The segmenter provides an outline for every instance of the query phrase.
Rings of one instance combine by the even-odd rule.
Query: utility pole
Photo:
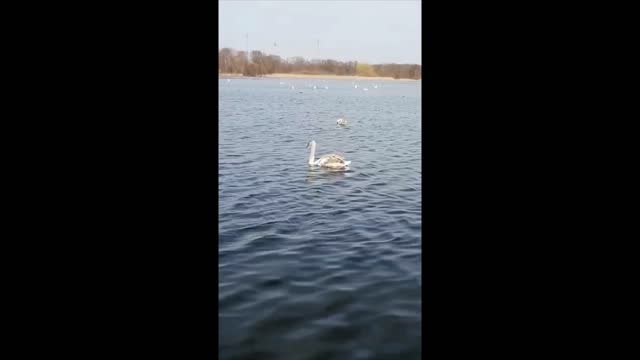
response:
[[[249,35],[250,34],[246,33],[246,41],[247,57],[247,62],[249,62],[249,47],[248,43],[249,39]]]

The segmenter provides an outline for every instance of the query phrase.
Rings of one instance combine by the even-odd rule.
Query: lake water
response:
[[[219,353],[220,359],[420,359],[421,352],[421,82],[288,79],[221,79],[219,85]],[[341,153],[352,163],[349,170],[340,172],[309,168],[307,142],[317,141],[317,156],[333,152]],[[351,122],[347,128],[336,127],[336,119],[342,117]]]

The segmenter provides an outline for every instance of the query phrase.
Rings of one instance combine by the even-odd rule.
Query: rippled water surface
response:
[[[219,354],[221,359],[419,359],[421,354],[421,112],[420,81],[372,81],[288,79],[221,79],[219,85]],[[309,168],[307,142],[317,141],[317,155],[333,152],[342,153],[352,162],[349,170],[340,172]],[[340,117],[348,119],[350,123],[346,128],[337,127],[335,120]]]

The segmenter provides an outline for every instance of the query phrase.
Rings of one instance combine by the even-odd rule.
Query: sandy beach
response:
[[[341,75],[306,74],[277,73],[276,73],[264,75],[263,77],[268,78],[283,78],[281,79],[290,78],[304,79],[347,80],[380,80],[403,81],[418,81],[413,79],[395,79],[391,77],[367,77],[363,76]],[[233,78],[244,77],[240,74],[223,74],[219,74],[219,78]]]
[[[234,78],[240,78],[245,77],[241,74],[233,73],[218,73],[219,79]]]

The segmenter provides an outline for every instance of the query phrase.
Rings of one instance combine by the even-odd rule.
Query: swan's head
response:
[[[313,145],[315,145],[315,141],[313,140],[312,140],[308,142],[306,148],[308,148],[312,146]]]

